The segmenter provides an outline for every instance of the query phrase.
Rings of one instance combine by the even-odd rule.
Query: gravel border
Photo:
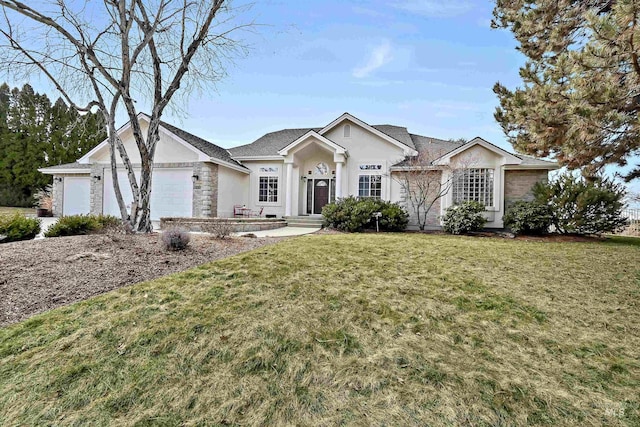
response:
[[[163,276],[280,241],[283,238],[232,238],[221,240],[202,235],[192,235],[189,247],[185,251],[173,252],[164,250],[159,244],[159,234],[144,235],[94,235],[53,238],[41,240],[7,243],[0,246],[0,328],[42,312],[79,301],[125,286]]]

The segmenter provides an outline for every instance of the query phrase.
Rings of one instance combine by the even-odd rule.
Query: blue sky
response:
[[[251,38],[252,50],[248,58],[238,61],[229,78],[219,85],[218,93],[191,100],[188,109],[190,116],[180,124],[224,146],[250,142],[264,133],[286,127],[323,126],[347,110],[370,124],[388,123],[407,126],[411,132],[443,138],[470,138],[479,135],[507,148],[507,143],[492,115],[497,101],[491,89],[498,80],[511,86],[518,83],[518,65],[523,62],[509,33],[489,29],[492,2],[479,0],[442,2],[414,0],[341,2],[330,1],[279,1],[259,2],[251,12],[267,27],[257,29],[259,35]]]
[[[410,132],[444,139],[482,137],[506,149],[512,150],[492,115],[498,103],[491,87],[498,81],[512,88],[520,84],[518,70],[525,58],[515,50],[516,44],[510,32],[489,28],[494,2],[486,0],[359,0],[353,1],[265,0],[256,2],[244,19],[254,19],[260,25],[244,38],[250,46],[249,56],[239,59],[229,69],[230,76],[218,84],[217,89],[193,95],[181,107],[185,114],[175,115],[168,111],[164,119],[224,147],[230,147],[251,142],[265,133],[287,127],[323,126],[346,111],[371,124],[392,124],[406,126]],[[32,81],[35,87],[55,97],[53,90],[42,81]]]

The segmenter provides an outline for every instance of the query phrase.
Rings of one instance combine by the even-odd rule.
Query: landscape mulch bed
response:
[[[221,240],[201,235],[193,235],[189,247],[182,251],[172,252],[164,250],[159,243],[159,234],[145,235],[93,235],[64,237],[11,243],[0,245],[0,327],[25,319],[38,313],[78,301],[125,286],[159,277],[276,242],[283,238],[233,238]]]

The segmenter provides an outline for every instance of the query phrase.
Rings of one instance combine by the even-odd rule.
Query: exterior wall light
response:
[[[101,180],[101,176],[100,175],[99,175],[92,176],[93,179],[97,181],[100,181]]]
[[[54,180],[56,182],[62,182],[63,180],[63,178],[61,177],[55,177]]]
[[[192,182],[195,183],[199,180],[199,176],[197,174],[193,174],[191,178],[192,178]]]

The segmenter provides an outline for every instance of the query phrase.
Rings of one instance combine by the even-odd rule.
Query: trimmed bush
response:
[[[583,178],[567,172],[550,183],[539,183],[534,186],[533,191],[537,202],[549,206],[552,214],[552,224],[558,233],[567,234],[599,234],[619,231],[625,227],[626,221],[622,214],[626,192],[625,187],[607,178],[596,178],[593,182],[588,182]]]
[[[471,201],[467,201],[460,204],[449,207],[442,219],[443,227],[446,232],[458,235],[481,230],[487,221],[482,214],[485,210],[485,206],[479,202]]]
[[[6,243],[14,241],[29,240],[35,238],[41,230],[41,223],[39,219],[35,218],[28,218],[19,213],[12,215],[0,215],[0,243]]]
[[[170,229],[162,232],[161,238],[161,242],[165,250],[176,251],[182,250],[186,249],[190,241],[190,233],[184,230],[178,229]]]
[[[121,227],[122,223],[120,219],[114,216],[106,215],[73,215],[62,217],[45,232],[45,237],[57,237],[79,235],[83,235],[97,233]]]
[[[508,227],[514,234],[537,235],[543,234],[547,232],[551,224],[552,216],[550,207],[546,205],[533,201],[529,202],[525,201],[517,201],[507,209],[503,218],[505,227]]]
[[[328,204],[323,207],[322,214],[324,217],[324,225],[330,227],[343,231],[352,232],[357,232],[367,229],[375,229],[376,223],[374,214],[379,211],[382,215],[378,220],[380,230],[385,231],[401,231],[405,229],[408,223],[409,216],[405,209],[398,204],[376,199],[366,198],[358,198],[350,196]]]

